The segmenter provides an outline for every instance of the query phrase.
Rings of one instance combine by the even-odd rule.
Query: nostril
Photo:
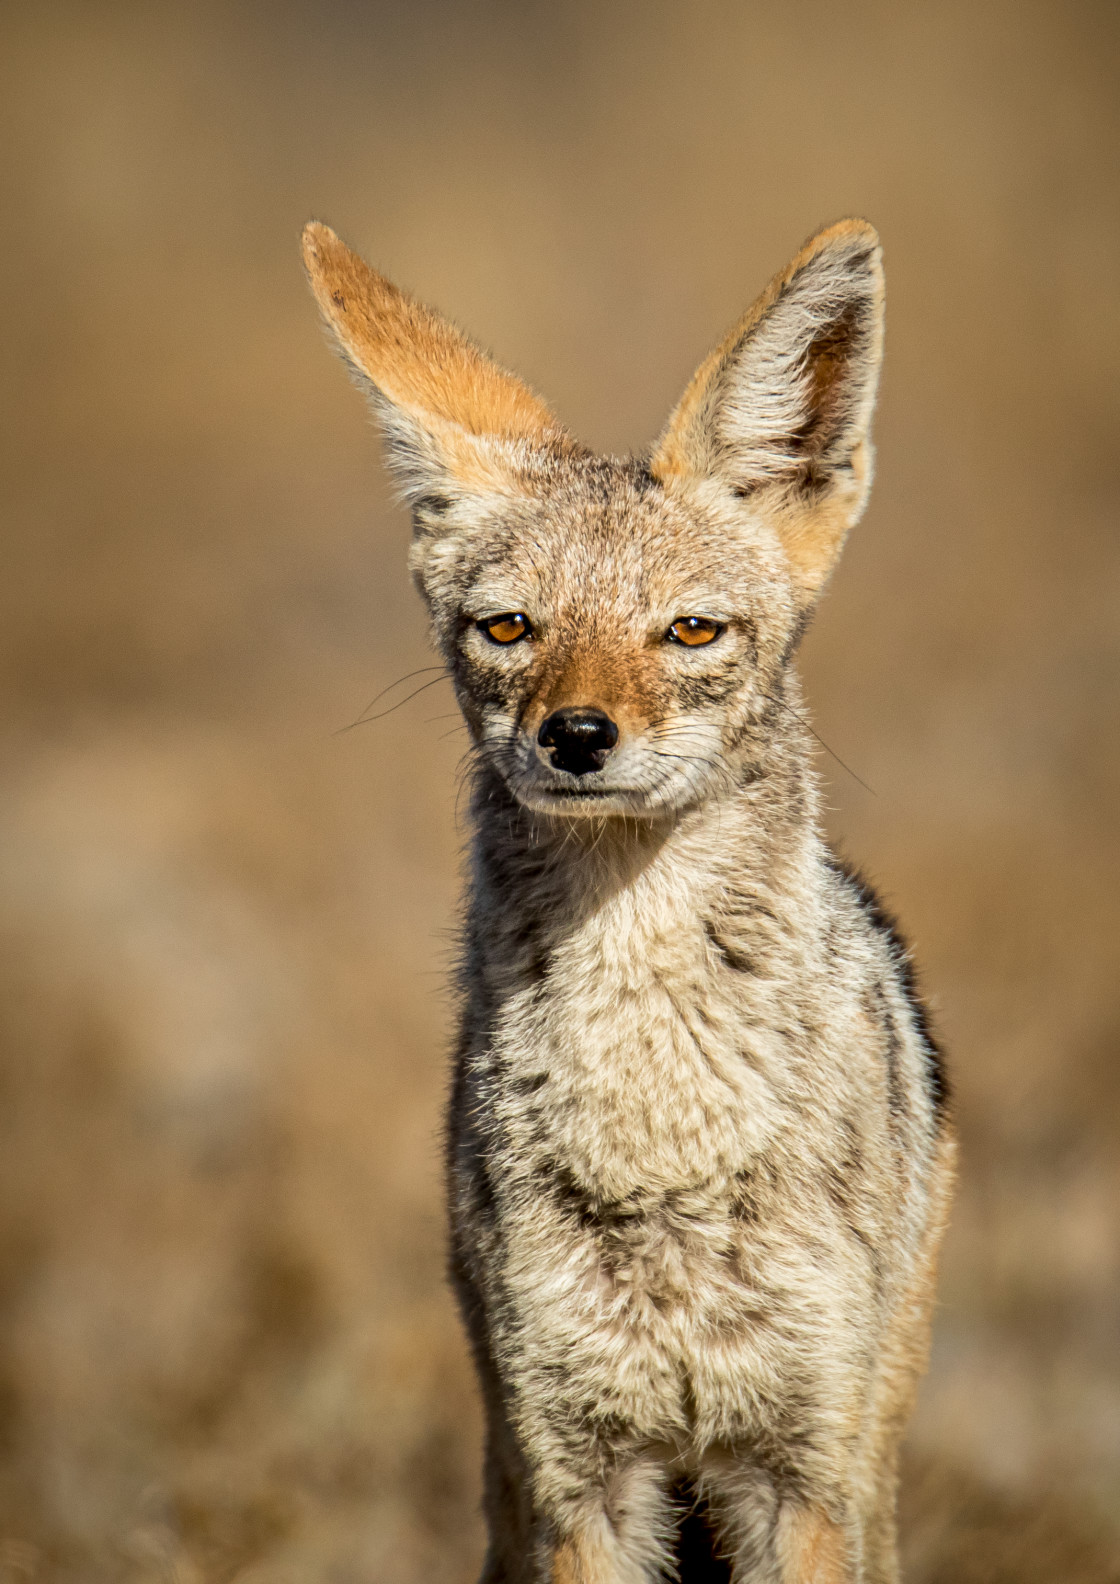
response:
[[[601,710],[586,708],[567,708],[556,711],[543,722],[538,734],[538,744],[549,751],[553,767],[575,774],[584,774],[600,768],[607,755],[617,744],[619,734],[617,725]]]

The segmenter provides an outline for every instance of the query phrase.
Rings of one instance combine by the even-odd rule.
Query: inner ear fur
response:
[[[407,295],[353,252],[327,225],[311,221],[303,231],[303,258],[310,282],[329,333],[372,402],[386,434],[389,458],[409,499],[429,498],[455,482],[467,489],[503,488],[511,484],[511,464],[526,446],[570,449],[571,439],[543,401],[517,378],[503,369],[442,315]]]
[[[870,485],[873,459],[869,433],[882,353],[884,284],[879,238],[868,222],[850,218],[821,231],[806,244],[697,370],[655,447],[649,469],[663,482],[713,480],[748,500],[772,522],[784,546],[796,584],[807,601],[816,598],[836,559],[848,530],[861,514]]]

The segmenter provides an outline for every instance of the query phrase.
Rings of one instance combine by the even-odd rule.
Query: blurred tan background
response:
[[[803,652],[820,734],[873,792],[824,755],[835,834],[881,885],[913,936],[953,1059],[964,1153],[931,1369],[913,1431],[904,1509],[913,1584],[1120,1580],[1120,771],[1118,30],[1115,4],[652,1],[169,5],[41,1],[0,11],[3,534],[0,775],[0,1583],[468,1584],[480,1559],[478,1409],[442,1266],[439,1147],[459,851],[451,690],[438,684],[381,721],[337,736],[379,690],[429,661],[421,612],[403,571],[408,526],[391,504],[360,402],[324,346],[297,261],[301,222],[324,217],[387,272],[458,319],[545,392],[582,437],[621,452],[651,439],[696,361],[813,227],[850,211],[870,216],[885,238],[890,304],[876,493]]]

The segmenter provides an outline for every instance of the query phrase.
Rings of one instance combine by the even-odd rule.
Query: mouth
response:
[[[516,796],[525,806],[538,812],[574,813],[577,807],[582,812],[599,812],[622,815],[634,815],[644,811],[645,799],[643,793],[635,788],[615,785],[599,786],[572,785],[568,786],[530,784],[516,787]]]
[[[495,732],[495,768],[517,801],[532,812],[561,819],[596,818],[653,818],[669,812],[679,802],[673,777],[642,754],[640,745],[625,745],[603,765],[577,769],[551,762],[539,750],[539,745],[531,739],[515,738],[513,745]]]
[[[565,800],[575,798],[589,800],[608,798],[614,796],[632,796],[632,789],[607,787],[603,788],[576,787],[560,788],[552,787],[537,789],[547,797]]]

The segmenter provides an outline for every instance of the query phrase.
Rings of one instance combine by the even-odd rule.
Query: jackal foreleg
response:
[[[779,1515],[776,1536],[776,1553],[781,1584],[856,1584],[860,1576],[852,1559],[850,1542],[843,1529],[825,1514],[816,1509],[786,1504]]]

